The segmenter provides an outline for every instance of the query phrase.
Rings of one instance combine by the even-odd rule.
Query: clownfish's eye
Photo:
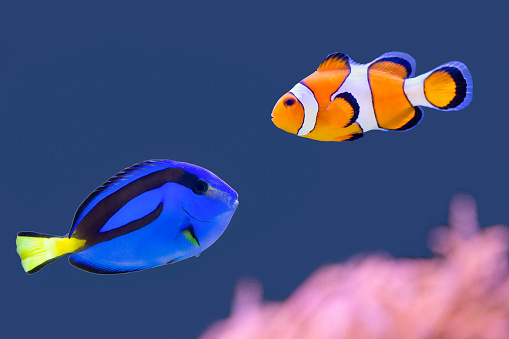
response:
[[[292,106],[295,102],[295,100],[291,98],[290,98],[286,100],[285,99],[284,104],[287,106]]]
[[[198,195],[202,195],[206,193],[209,189],[209,185],[205,180],[199,179],[193,183],[193,187],[192,188],[193,192]]]

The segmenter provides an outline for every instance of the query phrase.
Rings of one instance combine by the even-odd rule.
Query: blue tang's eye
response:
[[[295,100],[290,98],[291,99],[287,99],[284,103],[286,106],[290,106],[294,104],[295,102]]]
[[[193,183],[193,187],[192,189],[194,193],[198,195],[202,195],[206,193],[209,189],[209,185],[205,180],[199,179]]]

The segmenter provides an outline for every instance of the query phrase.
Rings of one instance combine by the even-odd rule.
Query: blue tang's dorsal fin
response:
[[[70,238],[76,227],[87,213],[99,202],[106,197],[132,182],[144,176],[154,172],[168,168],[176,167],[178,163],[168,160],[149,160],[133,165],[116,174],[90,194],[80,206],[77,210],[69,233]]]

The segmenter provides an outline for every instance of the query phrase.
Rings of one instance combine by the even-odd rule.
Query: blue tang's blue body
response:
[[[22,232],[18,234],[18,252],[27,273],[34,273],[63,254],[71,252],[75,253],[69,259],[72,264],[82,269],[95,273],[121,273],[140,270],[175,262],[198,255],[216,241],[226,228],[238,205],[238,197],[235,191],[210,171],[194,165],[167,160],[155,160],[134,165],[117,174],[92,193],[82,204],[77,211],[69,234],[65,237],[54,237],[31,232]],[[42,245],[48,254],[36,261],[34,256],[41,256],[33,248]]]

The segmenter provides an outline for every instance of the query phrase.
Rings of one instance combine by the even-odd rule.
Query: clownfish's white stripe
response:
[[[368,79],[368,68],[370,64],[360,65],[362,64],[351,64],[351,72],[342,85],[331,97],[331,101],[339,94],[345,92],[351,93],[357,101],[359,105],[359,115],[356,121],[364,132],[371,130],[382,130],[378,125],[374,111],[371,89]]]
[[[314,129],[316,123],[319,106],[313,92],[306,86],[301,83],[297,83],[290,91],[300,102],[303,106],[304,110],[304,120],[302,125],[297,134],[297,135],[302,136],[306,135]]]
[[[433,72],[431,71],[424,74],[414,78],[409,78],[405,79],[404,86],[404,92],[408,100],[412,106],[421,106],[435,108],[430,102],[426,99],[424,91],[424,80]]]

